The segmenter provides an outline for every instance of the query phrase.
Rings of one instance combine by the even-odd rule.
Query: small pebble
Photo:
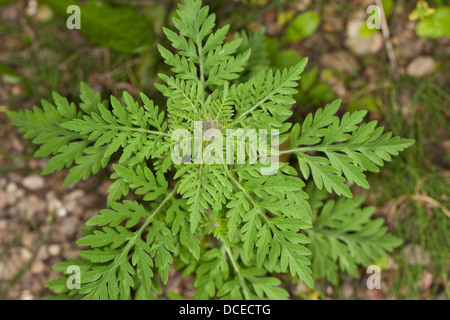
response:
[[[431,57],[417,57],[408,65],[407,70],[407,74],[411,76],[418,77],[423,77],[425,76],[433,73],[436,65],[435,60]]]
[[[44,272],[46,268],[45,264],[41,261],[39,260],[35,260],[30,269],[33,274],[40,274]]]
[[[44,178],[38,175],[34,175],[27,177],[22,181],[22,185],[26,188],[33,191],[38,190],[44,187],[45,183],[45,182]]]
[[[20,255],[23,262],[26,262],[32,258],[32,253],[29,249],[25,248],[21,248],[20,251]]]
[[[49,252],[50,256],[59,256],[61,252],[61,248],[60,245],[56,244],[51,244],[50,246],[49,244],[48,250],[48,254]]]

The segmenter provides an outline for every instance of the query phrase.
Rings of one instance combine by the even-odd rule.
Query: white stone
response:
[[[41,189],[45,185],[45,181],[44,178],[38,175],[31,175],[33,176],[26,177],[22,182],[23,186],[28,189],[33,191]]]
[[[436,64],[434,58],[430,57],[421,56],[416,58],[408,65],[407,70],[407,74],[411,76],[419,77],[423,77],[430,74],[434,72]]]

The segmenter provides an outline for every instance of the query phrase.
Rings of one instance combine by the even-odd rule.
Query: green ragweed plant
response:
[[[68,168],[67,185],[86,179],[111,163],[114,170],[106,208],[85,223],[84,236],[77,243],[88,248],[80,253],[80,258],[57,264],[54,268],[66,274],[48,284],[58,298],[109,299],[149,298],[162,290],[162,285],[168,282],[171,266],[193,276],[196,299],[286,299],[289,295],[277,276],[287,272],[293,281],[302,281],[313,288],[315,279],[324,277],[336,283],[339,269],[356,275],[358,266],[366,266],[400,244],[400,240],[388,234],[382,219],[372,220],[373,208],[361,208],[362,199],[352,199],[351,185],[369,188],[364,172],[377,172],[384,163],[414,142],[384,132],[375,122],[363,123],[365,111],[346,113],[340,118],[336,116],[341,101],[336,101],[305,118],[302,124],[288,122],[300,76],[306,64],[306,59],[285,70],[270,70],[265,64],[260,43],[244,33],[239,33],[230,41],[225,41],[230,26],[215,29],[215,14],[208,14],[208,7],[201,7],[201,0],[184,0],[179,6],[174,22],[176,30],[163,29],[174,50],[159,46],[159,51],[174,74],[160,76],[162,83],[156,87],[167,99],[167,105],[160,109],[143,93],[139,102],[125,92],[121,100],[111,97],[110,101],[104,101],[85,84],[81,84],[80,105],[76,104],[55,93],[53,103],[42,101],[42,108],[7,113],[14,124],[39,147],[34,156],[51,158],[43,175]],[[208,161],[200,155],[213,145],[214,160],[224,159],[216,132],[224,134],[231,130],[245,133],[251,129],[273,133],[279,142],[257,143],[261,153],[256,161],[249,161],[255,148],[253,139],[233,140],[231,145],[236,147],[237,155],[226,155],[227,161]],[[178,158],[181,140],[173,137],[180,131],[191,135],[185,141],[192,152]],[[198,125],[215,130],[215,135],[196,143],[205,133],[195,134]],[[70,285],[72,267],[79,269],[80,282]],[[339,197],[337,201],[324,202],[326,195],[333,192]],[[278,168],[269,175],[262,170],[275,163]],[[289,155],[289,162],[281,160]]]

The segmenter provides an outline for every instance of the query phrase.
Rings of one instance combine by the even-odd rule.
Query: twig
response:
[[[390,39],[390,34],[389,27],[387,21],[387,20],[381,0],[376,0],[377,5],[380,9],[380,15],[382,27],[382,32],[384,40],[391,66],[393,70],[393,75],[395,80],[399,80],[398,67],[397,60],[395,54],[392,43]]]
[[[436,200],[426,195],[422,194],[415,194],[411,195],[404,195],[398,198],[394,201],[390,210],[389,211],[388,216],[389,220],[392,218],[395,212],[400,205],[406,201],[410,200],[418,202],[419,204],[428,206],[429,208],[440,209],[444,215],[445,214],[449,219],[450,217],[450,211],[443,205],[442,205]]]

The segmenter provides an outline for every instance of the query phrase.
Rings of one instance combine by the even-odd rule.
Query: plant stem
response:
[[[394,79],[397,80],[399,79],[398,68],[397,60],[396,57],[391,40],[390,39],[390,33],[388,24],[383,5],[381,0],[376,0],[377,5],[380,9],[381,22],[382,26],[382,30],[383,36],[391,65],[393,71]]]
[[[232,264],[233,268],[238,276],[244,295],[244,296],[246,300],[250,300],[250,298],[249,291],[245,282],[245,280],[237,263],[232,253],[230,248],[227,244],[225,240],[221,239],[219,239],[225,247],[226,249],[227,254],[229,257]]]

